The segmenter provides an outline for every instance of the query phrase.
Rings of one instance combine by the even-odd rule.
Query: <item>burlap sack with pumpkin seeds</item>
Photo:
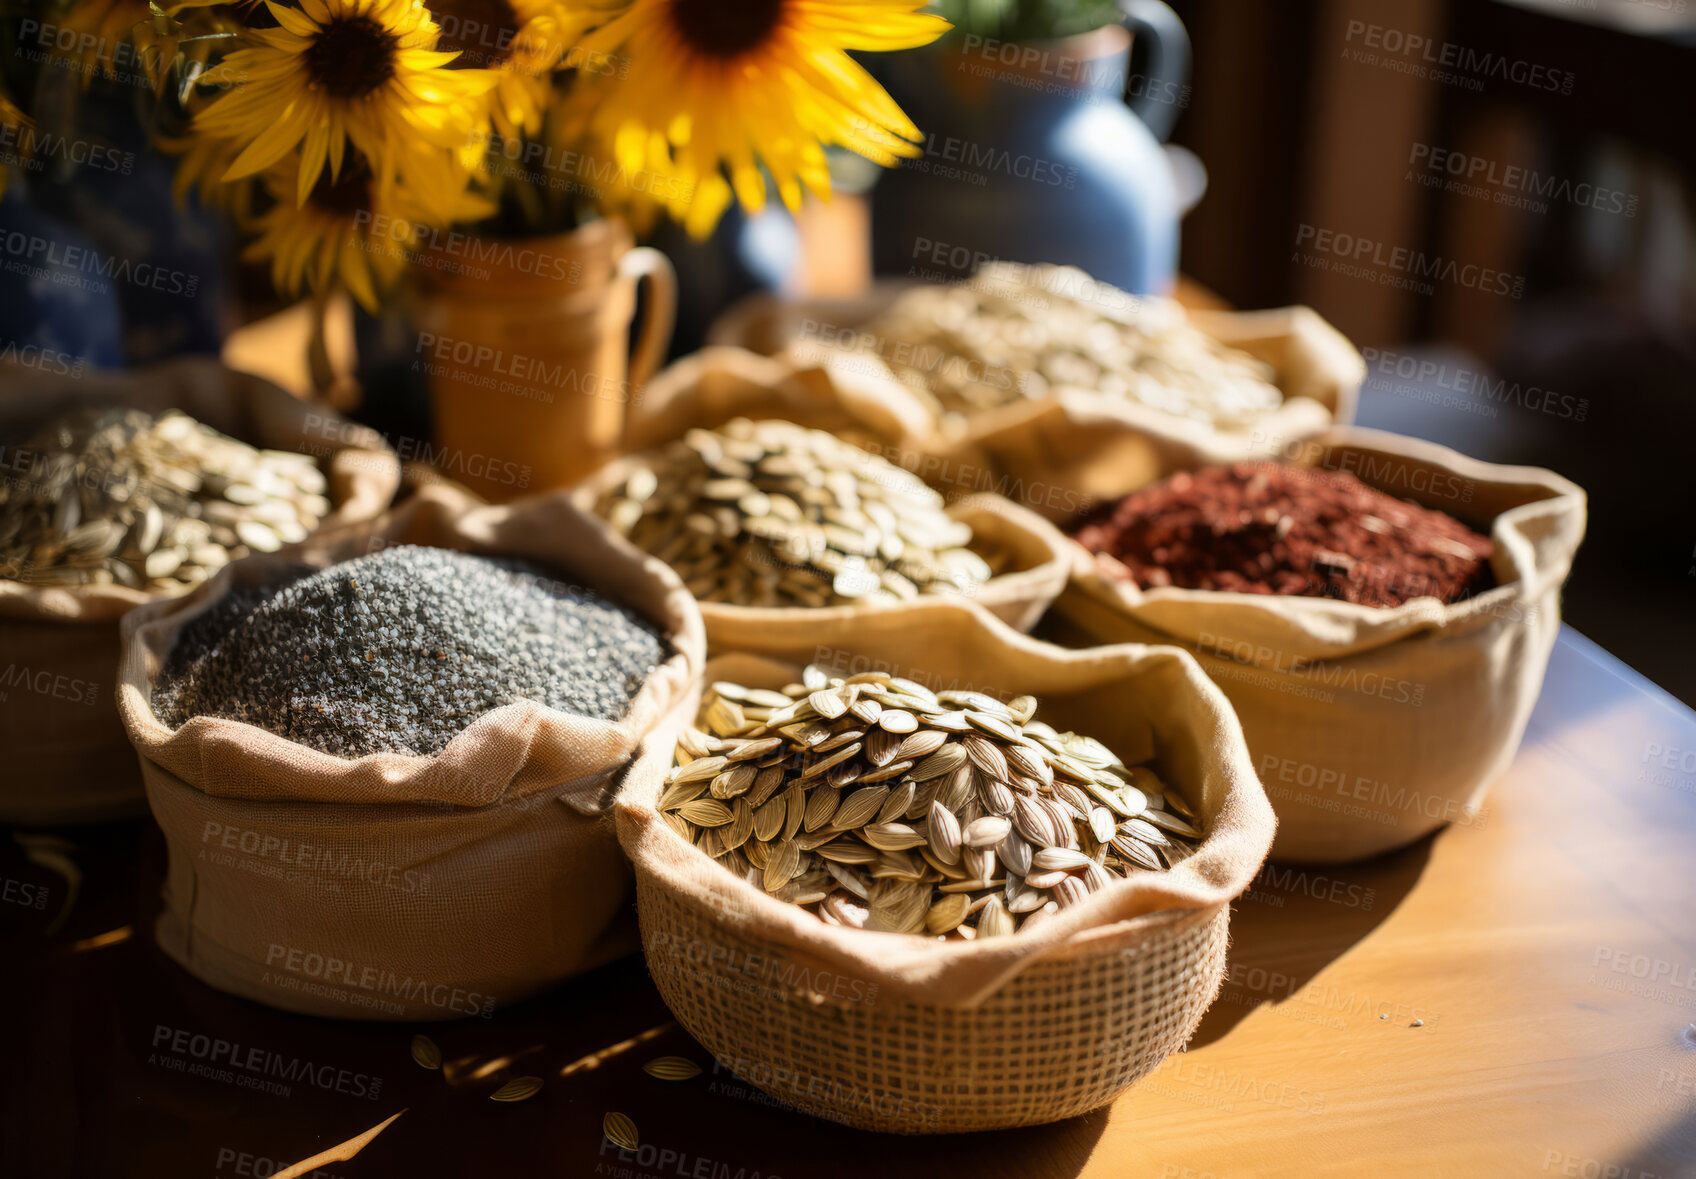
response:
[[[947,421],[919,403],[927,421],[906,435],[901,448],[922,455],[920,470],[968,472],[976,483],[1026,505],[1051,520],[1065,521],[1175,471],[1213,463],[1272,457],[1289,444],[1352,421],[1366,365],[1352,344],[1311,309],[1300,306],[1251,312],[1189,311],[1189,321],[1204,332],[1271,365],[1285,401],[1244,428],[1225,428],[1159,411],[1126,398],[1099,394],[1087,388],[1057,386],[1045,395]],[[786,363],[804,379],[821,380],[820,373],[853,373],[865,385],[894,377],[878,356],[892,341],[860,342],[845,355],[833,341],[843,328],[852,333],[880,315],[909,284],[887,283],[859,299],[782,302],[769,295],[752,296],[726,313],[709,334],[713,343],[743,347]]]
[[[29,824],[57,824],[108,820],[142,813],[145,807],[141,780],[114,703],[113,678],[120,654],[118,618],[159,595],[115,584],[40,588],[0,578],[0,693],[0,746],[8,750],[9,771],[0,782],[0,820]],[[399,462],[378,433],[300,400],[261,378],[230,370],[207,358],[182,359],[142,372],[60,376],[8,366],[0,367],[0,440],[7,478],[28,479],[39,458],[20,451],[15,444],[58,416],[81,408],[132,407],[155,415],[174,408],[223,433],[256,447],[313,454],[326,477],[333,512],[319,527],[326,530],[375,516],[388,508],[399,483]]]
[[[698,706],[704,635],[692,600],[667,567],[642,555],[556,494],[493,507],[429,487],[390,515],[275,555],[238,561],[188,598],[143,606],[125,617],[118,704],[146,780],[148,803],[168,842],[169,867],[156,937],[167,954],[211,986],[284,1009],[343,1018],[425,1020],[485,1014],[635,948],[628,907],[629,875],[606,810],[616,789],[642,780],[631,765],[646,742],[667,751]],[[568,714],[525,700],[485,712],[434,757],[384,753],[349,759],[327,755],[248,724],[200,715],[171,730],[149,703],[158,672],[182,628],[235,586],[270,583],[298,561],[322,566],[398,543],[529,558],[637,612],[657,625],[674,648],[615,723]]]
[[[806,370],[731,347],[700,351],[667,369],[645,391],[641,407],[633,408],[625,440],[636,450],[652,451],[696,428],[715,429],[737,418],[781,420],[828,432],[924,477],[918,454],[904,439],[925,420],[923,410],[894,378],[844,371]],[[973,528],[973,549],[1000,568],[1000,573],[970,593],[973,600],[1020,630],[1029,630],[1063,588],[1071,558],[1067,539],[1035,513],[994,493],[954,495],[962,490],[945,484],[936,488],[951,502],[948,514]],[[765,635],[775,629],[803,634],[849,632],[862,625],[881,625],[883,616],[907,607],[862,604],[813,608],[774,608],[701,602],[710,643],[736,647],[744,636]],[[639,452],[616,460],[585,480],[574,492],[575,503],[590,511],[604,493],[622,484],[647,457]]]
[[[1206,835],[1197,854],[1170,871],[1118,881],[1034,929],[1008,937],[953,943],[832,926],[734,876],[682,838],[655,810],[668,754],[652,748],[653,769],[635,776],[616,801],[620,839],[635,867],[643,946],[654,981],[681,1024],[736,1075],[806,1112],[865,1129],[906,1133],[946,1133],[1039,1124],[1103,1106],[1185,1044],[1215,994],[1224,970],[1229,902],[1248,887],[1271,843],[1274,820],[1229,707],[1191,659],[1173,648],[1124,646],[1069,652],[1017,633],[969,602],[925,601],[833,642],[773,631],[751,652],[714,657],[705,678],[773,688],[798,678],[799,666],[814,661],[843,676],[880,669],[938,689],[969,688],[1006,698],[1029,692],[1039,699],[1037,719],[1101,739],[1128,763],[1147,762],[1198,812]]]
[[[1478,822],[1485,795],[1513,757],[1536,701],[1559,626],[1560,590],[1584,533],[1587,497],[1575,484],[1545,469],[1487,464],[1423,441],[1360,428],[1339,428],[1292,450],[1285,458],[1298,465],[1344,470],[1387,494],[1446,512],[1492,538],[1495,589],[1449,606],[1427,596],[1388,610],[1327,599],[1164,588],[1146,591],[1113,576],[1081,549],[1074,579],[1045,624],[1044,635],[1076,646],[1126,642],[1173,643],[1190,651],[1232,702],[1280,824],[1273,858],[1291,862],[1331,863],[1357,860],[1405,845],[1448,822]]]

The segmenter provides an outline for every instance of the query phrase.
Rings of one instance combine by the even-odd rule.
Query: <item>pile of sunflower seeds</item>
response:
[[[1101,742],[1033,720],[1037,701],[1027,695],[1005,703],[976,691],[932,691],[915,682],[874,671],[841,679],[810,665],[799,682],[777,691],[716,682],[705,695],[698,728],[685,730],[658,809],[672,828],[734,873],[780,899],[806,907],[830,924],[959,940],[1008,935],[1046,919],[1122,876],[1167,869],[1191,855],[1202,835],[1194,810],[1145,766],[1128,767]]]
[[[137,410],[81,410],[58,420],[14,449],[27,464],[0,485],[0,577],[36,586],[116,585],[163,594],[184,593],[228,563],[253,551],[269,552],[304,539],[330,511],[325,478],[309,455],[254,448],[219,433],[178,411],[155,417]]]
[[[971,528],[945,514],[943,498],[908,471],[826,433],[785,422],[736,420],[715,431],[695,429],[637,466],[625,482],[603,496],[596,508],[620,533],[672,566],[698,600],[746,605],[819,607],[859,602],[897,603],[927,593],[972,592],[997,570],[971,548]]]
[[[1227,428],[1244,426],[1284,401],[1272,367],[1192,326],[1181,306],[1171,300],[1132,296],[1094,280],[1076,268],[995,263],[961,285],[918,287],[900,296],[885,312],[848,337],[857,344],[869,341],[901,381],[931,401],[933,412],[965,415],[1044,396],[1057,389],[1074,389],[1132,400],[1162,412]]]
[[[654,625],[585,588],[563,584],[532,563],[416,546],[397,546],[319,570],[303,567],[282,584],[233,590],[183,628],[154,688],[153,708],[173,728],[200,714],[249,723],[326,753],[350,758],[378,752],[435,755],[483,713],[526,699],[572,714],[617,721],[647,677],[670,653]]]

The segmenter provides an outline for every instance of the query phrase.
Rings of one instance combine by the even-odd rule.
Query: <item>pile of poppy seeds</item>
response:
[[[571,714],[616,722],[646,679],[671,651],[654,625],[587,589],[566,584],[531,562],[415,546],[399,546],[322,569],[303,567],[279,584],[232,590],[182,630],[153,691],[156,715],[174,728],[195,716],[213,716],[248,723],[322,752],[347,758],[382,752],[435,755],[483,713],[525,699]]]

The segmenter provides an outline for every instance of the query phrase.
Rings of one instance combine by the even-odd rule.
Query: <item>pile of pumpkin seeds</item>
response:
[[[304,539],[331,510],[324,476],[309,455],[253,448],[173,410],[156,417],[135,409],[81,410],[56,420],[16,447],[9,447],[9,477],[0,483],[0,577],[36,586],[116,585],[165,595],[185,592],[228,563],[253,551],[269,552]]]
[[[1168,869],[1193,853],[1203,834],[1194,810],[1147,766],[1127,766],[1101,742],[1035,721],[1036,699],[1025,695],[1007,702],[971,689],[934,692],[917,682],[874,671],[842,678],[810,665],[799,682],[776,690],[716,682],[705,694],[697,727],[685,730],[658,809],[674,830],[731,871],[778,898],[808,908],[829,924],[960,940],[1007,935],[1030,927],[1122,877]]]
[[[1074,268],[996,263],[960,285],[923,285],[901,295],[886,311],[847,338],[871,344],[896,375],[940,413],[967,415],[1070,388],[1124,399],[1170,414],[1226,428],[1241,428],[1284,401],[1272,366],[1192,326],[1182,306],[1168,299],[1131,296]]]
[[[602,497],[596,508],[620,533],[673,567],[699,601],[763,606],[830,606],[861,602],[894,603],[929,593],[971,592],[998,571],[971,547],[971,528],[945,514],[943,498],[907,470],[825,433],[785,422],[736,419],[718,430],[697,429],[640,462],[623,482]]]

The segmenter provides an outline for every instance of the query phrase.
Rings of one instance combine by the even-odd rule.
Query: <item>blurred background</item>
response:
[[[1192,91],[1172,137],[1206,164],[1207,193],[1183,221],[1181,270],[1240,307],[1309,303],[1356,342],[1370,361],[1359,422],[1433,439],[1483,459],[1552,467],[1590,493],[1591,526],[1565,593],[1567,620],[1687,702],[1696,702],[1696,473],[1696,258],[1691,199],[1696,160],[1691,78],[1696,65],[1696,7],[1687,0],[1299,0],[1247,5],[1225,0],[1173,0],[1194,44]],[[1436,279],[1428,293],[1383,282],[1397,247],[1501,272],[1514,294]],[[1332,269],[1345,236],[1372,243],[1360,270]]]
[[[1566,592],[1569,621],[1687,702],[1696,703],[1696,479],[1696,289],[1690,192],[1696,165],[1691,79],[1696,73],[1696,0],[1059,0],[938,0],[957,28],[942,44],[866,61],[925,134],[924,155],[888,172],[846,153],[832,158],[837,200],[748,216],[733,208],[704,242],[661,217],[643,236],[671,256],[681,287],[672,357],[700,347],[717,315],[750,292],[847,296],[879,277],[951,280],[990,260],[1070,262],[1117,286],[1249,309],[1307,303],[1354,341],[1369,361],[1359,422],[1434,440],[1485,460],[1553,467],[1590,491],[1591,528]],[[195,279],[187,290],[121,285],[119,309],[90,306],[86,293],[0,276],[9,339],[32,339],[105,368],[200,351],[308,392],[302,345],[308,312],[273,290],[263,264],[238,262],[228,229],[189,200],[173,213],[171,160],[147,148],[146,123],[162,123],[143,86],[43,64],[26,6],[6,5],[0,70],[47,128],[72,119],[76,141],[105,144],[121,168],[36,159],[0,209],[0,230],[89,247]],[[363,398],[348,411],[395,437],[429,438],[428,394],[408,372],[415,353],[393,307],[369,315],[344,304],[327,332],[329,353],[356,371]],[[120,0],[69,8],[107,11],[114,37],[134,24]]]
[[[1163,160],[1106,116],[1112,87],[1064,77],[1025,48],[1102,23],[1101,4],[961,0],[946,5],[967,72],[1018,96],[1016,105],[983,104],[993,117],[954,123],[921,53],[892,56],[879,73],[928,135],[923,161],[870,179],[870,198],[808,208],[800,225],[805,261],[789,287],[848,294],[865,283],[854,245],[869,211],[872,267],[879,276],[961,275],[985,257],[1069,261],[1130,290],[1161,288],[1162,218],[1179,217],[1175,253],[1180,295],[1246,309],[1309,304],[1356,343],[1369,362],[1358,422],[1429,439],[1487,461],[1552,467],[1589,490],[1590,530],[1566,590],[1566,619],[1689,704],[1696,697],[1696,250],[1691,197],[1696,165],[1691,76],[1696,73],[1696,0],[1170,0],[1169,7],[1126,0],[1135,36],[1125,77],[1126,100],[1164,145]],[[1032,115],[1054,91],[1095,105],[1088,131],[1099,151],[1029,131]],[[1090,191],[1092,175],[1123,192],[1133,233],[1102,234],[1087,210],[1120,199]],[[1045,160],[1061,169],[1054,204],[1032,200]],[[1017,184],[997,174],[1019,169],[984,144],[1035,157]],[[936,211],[928,224],[911,207],[923,198]],[[1177,14],[1177,50],[1161,12]],[[1111,243],[1136,239],[1122,260]]]

